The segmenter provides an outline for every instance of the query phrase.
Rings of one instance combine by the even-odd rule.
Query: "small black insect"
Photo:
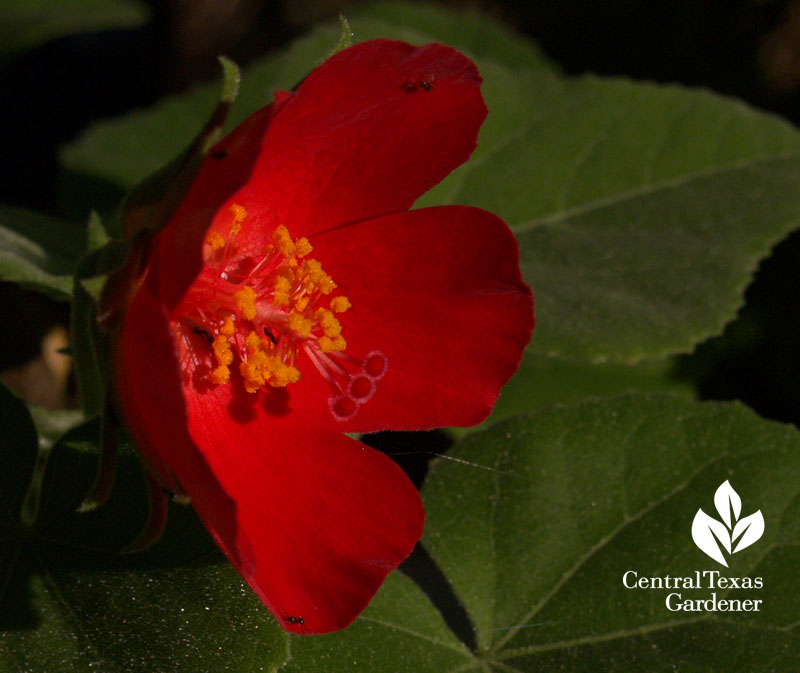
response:
[[[305,622],[304,618],[296,616],[288,616],[283,619],[291,624],[298,625],[303,625]]]
[[[196,326],[192,328],[193,333],[201,337],[205,341],[210,344],[212,344],[214,340],[212,335],[206,330],[200,327]]]
[[[273,344],[273,345],[277,345],[278,341],[278,337],[273,334],[269,329],[265,327],[264,332],[267,337]]]
[[[217,151],[210,152],[210,156],[215,159],[220,160],[221,160],[227,157],[227,152],[224,150],[215,150]]]
[[[411,93],[422,89],[429,92],[433,90],[433,84],[431,80],[422,80],[412,77],[404,82],[402,87],[405,91]]]

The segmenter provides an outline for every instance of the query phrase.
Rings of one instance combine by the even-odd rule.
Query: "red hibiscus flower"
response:
[[[345,627],[359,614],[388,574],[409,554],[422,532],[424,514],[418,492],[391,459],[349,437],[348,433],[477,424],[488,415],[502,387],[517,367],[533,326],[532,298],[519,273],[517,244],[505,224],[487,211],[458,206],[408,210],[416,199],[470,156],[486,111],[475,66],[455,50],[436,44],[418,47],[383,40],[363,43],[338,53],[311,73],[294,93],[278,93],[274,103],[251,117],[211,150],[171,221],[148,242],[114,348],[115,391],[128,428],[162,487],[186,493],[217,543],[286,630],[316,634]]]

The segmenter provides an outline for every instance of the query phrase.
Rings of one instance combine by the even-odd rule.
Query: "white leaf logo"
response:
[[[748,547],[760,539],[763,534],[765,525],[761,510],[740,519],[742,504],[740,497],[727,480],[715,491],[714,503],[722,522],[708,515],[700,508],[697,512],[692,523],[692,537],[696,545],[712,559],[728,568],[728,563],[723,551],[730,555]]]

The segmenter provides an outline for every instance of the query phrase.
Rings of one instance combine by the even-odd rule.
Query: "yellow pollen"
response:
[[[224,255],[213,257],[215,264],[209,263],[209,268],[228,283],[215,282],[214,289],[222,293],[232,291],[227,273],[240,274],[239,268],[252,270],[226,299],[216,294],[188,326],[201,325],[205,333],[216,335],[211,344],[212,355],[208,380],[215,385],[229,384],[234,360],[238,360],[238,368],[246,392],[255,393],[265,387],[285,387],[302,379],[302,373],[295,364],[303,349],[315,349],[318,354],[330,354],[343,351],[347,348],[342,325],[336,315],[352,308],[349,298],[343,295],[323,299],[337,289],[337,285],[318,260],[308,257],[315,250],[307,238],[293,239],[287,227],[281,225],[274,229],[271,243],[265,246],[262,255],[252,258],[252,266],[244,264],[240,267],[229,264],[229,253],[236,255],[239,251],[226,250]],[[229,207],[222,225],[223,232],[230,228],[226,239],[217,231],[208,233],[206,241],[215,252],[226,247],[241,230],[248,211],[238,203]]]
[[[231,337],[235,332],[235,327],[233,317],[229,315],[225,319],[222,326],[220,328],[220,333],[227,337]]]
[[[334,339],[340,335],[342,330],[341,325],[330,310],[323,309],[319,309],[316,314],[316,316],[326,336]]]
[[[281,365],[271,376],[269,383],[272,387],[285,387],[290,383],[295,383],[300,380],[301,376],[299,370],[293,366]]]
[[[303,237],[296,241],[296,255],[301,258],[306,256],[313,251],[313,247],[310,243],[307,238]]]
[[[341,295],[331,299],[330,306],[333,311],[338,313],[342,313],[348,310],[352,306],[349,300],[346,296]]]
[[[326,335],[319,338],[318,344],[323,353],[339,352],[345,350],[347,345],[343,337],[339,336],[332,338]]]
[[[229,343],[227,339],[224,335],[219,335],[214,339],[213,346],[215,357],[219,365],[224,366],[230,365],[233,360],[233,354]]]
[[[291,237],[288,230],[284,225],[278,226],[273,234],[273,241],[280,252],[286,257],[288,257],[295,254],[296,246]]]
[[[228,367],[223,365],[220,365],[212,371],[211,376],[212,382],[218,385],[224,385],[229,381],[230,377],[230,371]]]
[[[337,288],[336,283],[326,274],[319,282],[319,288],[321,292],[325,295],[330,294],[333,290]]]
[[[247,392],[254,393],[262,386],[266,383],[264,372],[267,362],[267,356],[261,351],[255,351],[245,360],[240,363],[239,369],[244,381]]]
[[[221,249],[225,246],[225,241],[223,237],[217,232],[211,232],[206,239],[206,243],[211,246],[214,251]]]
[[[310,336],[311,331],[313,324],[311,320],[305,318],[299,313],[293,312],[289,314],[287,322],[289,328],[298,335],[302,337],[306,337]]]
[[[234,300],[238,309],[247,320],[253,320],[257,314],[255,301],[257,297],[256,293],[253,288],[249,286],[245,286],[233,295]]]
[[[253,351],[258,350],[261,340],[255,331],[251,331],[245,341],[247,348]]]
[[[245,208],[238,204],[232,204],[229,209],[234,218],[231,227],[231,235],[236,236],[241,230],[242,223],[247,216],[247,212]]]
[[[273,306],[288,306],[290,297],[291,285],[291,281],[286,275],[280,275],[275,279],[274,288]]]

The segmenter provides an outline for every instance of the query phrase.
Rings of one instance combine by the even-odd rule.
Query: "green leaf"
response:
[[[674,372],[675,363],[670,359],[640,362],[634,365],[611,363],[592,364],[583,361],[544,356],[528,351],[524,356],[518,371],[508,384],[503,388],[492,414],[484,426],[520,413],[534,411],[556,404],[573,404],[590,397],[599,397],[615,395],[630,391],[645,392],[668,392],[693,398],[697,393],[690,382],[679,379]]]
[[[390,3],[367,9],[351,21],[356,38],[397,37],[419,42],[443,39],[476,56],[490,113],[473,158],[419,201],[419,205],[462,203],[492,210],[508,221],[520,240],[523,271],[536,296],[538,325],[531,346],[532,352],[594,362],[633,362],[689,351],[695,344],[718,332],[732,319],[758,263],[780,239],[797,226],[800,215],[797,178],[800,167],[800,135],[785,122],[713,94],[676,87],[591,78],[567,79],[548,66],[531,45],[478,16]],[[177,152],[212,106],[213,90],[206,88],[128,118],[98,126],[64,154],[70,168],[129,186]],[[242,94],[232,116],[236,120],[265,102],[273,89],[295,85],[336,42],[337,28],[329,25],[300,40],[285,53],[269,57],[246,71]]]
[[[4,280],[13,281],[30,288],[42,291],[59,300],[68,300],[71,294],[72,271],[86,244],[86,231],[81,227],[26,210],[0,205],[0,277]]]
[[[459,670],[473,659],[466,647],[460,643],[445,625],[440,616],[419,588],[409,579],[396,572],[390,575],[384,585],[362,615],[343,632],[307,638],[292,637],[291,647],[292,657],[290,662],[280,669],[281,673],[363,673],[390,671],[394,673],[440,673]]]
[[[34,47],[56,38],[75,33],[117,28],[132,28],[144,24],[148,14],[146,4],[135,0],[4,0],[0,17],[0,59],[20,50]]]
[[[223,78],[222,89],[207,119],[190,144],[180,155],[139,183],[126,197],[121,205],[120,220],[113,233],[132,241],[137,235],[159,230],[170,221],[201,167],[205,155],[223,136],[224,123],[238,94],[241,76],[239,66],[225,57],[219,57]]]
[[[78,672],[97,670],[111,673],[208,670],[228,672],[272,670],[287,657],[287,636],[212,543],[190,509],[175,506],[164,538],[147,553],[126,557],[117,551],[136,536],[146,518],[147,498],[139,464],[129,453],[123,456],[118,471],[118,485],[107,505],[87,514],[75,513],[93,480],[98,426],[96,421],[72,431],[53,447],[45,478],[39,515],[32,530],[20,532],[0,518],[0,577],[9,579],[0,591],[0,672]],[[28,483],[36,448],[29,440],[28,445],[0,443],[0,483],[4,499],[20,500],[17,484]]]
[[[147,111],[139,111],[115,120],[98,123],[62,152],[62,162],[70,172],[110,181],[129,189],[170,161],[182,151],[205,122],[218,99],[218,86],[209,84],[166,100]],[[348,18],[356,42],[380,37],[404,40],[419,44],[437,40],[446,42],[476,56],[482,56],[481,67],[500,71],[498,89],[505,85],[508,68],[550,70],[540,53],[530,42],[508,34],[497,22],[477,13],[458,14],[437,8],[416,7],[402,3],[380,3]],[[244,70],[241,90],[230,115],[230,120],[234,125],[259,108],[269,103],[275,90],[293,88],[335,48],[343,32],[338,21],[316,29],[287,49],[259,60]],[[492,52],[497,61],[485,55]]]
[[[96,301],[84,286],[80,279],[76,278],[73,287],[70,321],[70,336],[71,354],[75,363],[75,368],[83,413],[88,419],[98,414],[103,410],[105,402],[107,370],[102,361],[105,351],[101,343],[101,336],[96,325],[97,306]]]
[[[537,299],[537,326],[531,346],[534,352],[595,361],[634,361],[690,350],[694,344],[721,330],[742,303],[743,291],[761,258],[800,222],[797,178],[800,173],[800,135],[785,122],[732,101],[705,92],[624,81],[584,78],[577,80],[540,80],[545,91],[526,89],[528,98],[544,96],[547,102],[521,124],[505,124],[499,132],[491,127],[491,117],[498,109],[509,114],[501,100],[489,104],[491,141],[482,140],[476,157],[422,199],[424,206],[443,201],[478,206],[496,212],[509,223],[520,241],[523,272]],[[511,88],[511,106],[519,107],[526,94]]]
[[[549,69],[556,70],[556,66],[548,61],[542,51],[530,40],[514,32],[510,26],[485,13],[475,10],[455,11],[442,6],[403,2],[378,2],[364,5],[355,15],[354,30],[357,41],[383,37],[403,40],[416,44],[437,41],[454,47],[481,61],[490,60],[511,70],[532,70]]]
[[[450,581],[473,621],[479,642],[475,654],[454,642],[426,609],[417,590],[401,577],[394,577],[351,630],[323,638],[293,641],[290,671],[394,671],[571,672],[619,671],[627,673],[681,670],[695,673],[794,672],[800,653],[800,603],[789,598],[800,593],[800,578],[795,570],[800,534],[800,436],[794,428],[765,421],[738,404],[702,404],[667,395],[629,395],[516,417],[468,437],[432,467],[423,492],[428,516],[423,542]],[[703,554],[692,541],[692,521],[699,508],[716,514],[713,493],[727,479],[742,497],[742,518],[760,509],[767,524],[762,539],[731,557],[728,569]],[[621,580],[628,569],[643,577],[693,577],[696,571],[722,571],[723,577],[763,577],[763,589],[716,589],[717,599],[762,599],[759,612],[669,612],[664,601],[673,590],[693,599],[709,599],[712,589],[627,589]]]

